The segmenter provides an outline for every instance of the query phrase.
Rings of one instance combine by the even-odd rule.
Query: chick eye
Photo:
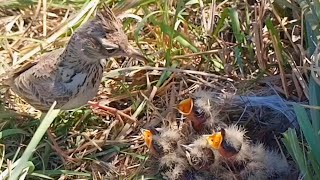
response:
[[[199,108],[195,108],[194,113],[197,117],[203,117],[205,114],[204,110],[203,110]]]

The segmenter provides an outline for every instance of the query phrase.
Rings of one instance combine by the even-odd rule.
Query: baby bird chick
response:
[[[193,99],[189,98],[184,100],[179,103],[178,108],[179,112],[185,116],[186,118],[191,124],[195,131],[199,132],[202,128],[202,124],[206,121],[207,118],[205,112],[201,109],[195,106],[194,107],[194,103]]]
[[[163,154],[163,150],[162,146],[158,143],[159,141],[159,136],[155,134],[157,134],[158,133],[154,130],[144,129],[140,129],[141,132],[145,143],[147,146],[149,150],[149,152],[152,156],[156,158],[160,158]]]
[[[258,179],[270,179],[274,180],[275,179],[279,180],[286,179],[292,179],[289,177],[290,171],[290,167],[286,159],[278,153],[272,150],[266,149],[263,144],[257,143],[259,144],[253,144],[250,149],[251,155],[253,157],[251,157],[246,165],[244,170],[240,172],[240,177],[246,177],[251,180]]]
[[[161,130],[159,130],[159,144],[162,146],[164,153],[171,153],[175,151],[178,152],[182,149],[180,149],[180,144],[184,143],[188,140],[187,138],[180,130],[176,129],[172,129],[165,127],[167,128],[161,128]]]
[[[192,96],[194,100],[194,106],[199,109],[205,113],[207,117],[205,122],[203,123],[203,127],[208,131],[211,133],[213,128],[218,126],[223,127],[227,127],[225,123],[223,122],[221,118],[218,117],[219,111],[218,109],[219,107],[214,100],[214,98],[213,97],[217,95],[212,92],[203,90],[198,90],[192,94]]]
[[[192,143],[188,145],[182,145],[182,146],[185,150],[185,155],[190,165],[196,170],[208,170],[210,165],[213,164],[214,164],[215,160],[214,154],[204,137],[201,137],[197,139]]]
[[[180,113],[186,117],[187,121],[189,121],[196,132],[211,131],[212,127],[216,126],[219,124],[220,126],[224,126],[224,123],[220,121],[220,120],[216,118],[214,110],[211,108],[210,103],[210,99],[208,99],[197,97],[199,98],[190,98],[182,100],[178,105],[178,108],[177,108]]]
[[[215,131],[217,132],[211,135],[207,136],[206,135],[208,144],[214,149],[218,150],[218,151],[222,157],[229,158],[239,153],[243,145],[245,146],[246,140],[244,135],[245,133],[246,132],[236,126],[229,126],[227,129],[218,127]]]
[[[220,177],[223,179],[229,179],[234,177],[244,179],[269,179],[282,178],[286,176],[289,172],[289,166],[285,158],[281,157],[278,153],[268,150],[261,144],[250,144],[248,140],[245,136],[245,132],[242,128],[232,125],[226,128],[222,128],[211,135],[205,136],[210,147],[214,150],[219,152],[216,157],[225,168],[225,171],[220,171]]]
[[[187,121],[189,121],[196,132],[207,133],[211,133],[212,129],[217,126],[224,127],[226,127],[225,123],[220,119],[217,117],[218,113],[218,110],[216,105],[213,101],[213,96],[215,96],[216,95],[209,91],[199,90],[190,95],[193,98],[189,98],[184,100],[179,103],[177,108],[180,113],[186,117]]]
[[[192,179],[193,176],[194,178],[194,173],[188,169],[190,169],[190,168],[186,159],[176,152],[172,152],[163,156],[160,161],[161,173],[164,179],[173,180],[178,180],[182,179],[187,180]]]
[[[160,128],[156,130],[153,128],[149,128],[151,129],[141,129],[141,132],[143,136],[145,143],[147,146],[152,156],[158,157],[162,156],[165,154],[171,153],[175,151],[180,151],[180,147],[179,144],[186,142],[187,139],[184,136],[178,129],[162,128]]]
[[[154,157],[153,164],[158,164],[158,170],[165,179],[175,180],[176,179],[193,179],[194,173],[190,171],[190,167],[186,159],[182,154],[182,151],[180,147],[180,143],[185,143],[187,138],[183,137],[183,134],[178,130],[167,128],[161,128],[156,131],[153,129],[140,129],[143,136],[145,143],[147,146],[152,157]]]

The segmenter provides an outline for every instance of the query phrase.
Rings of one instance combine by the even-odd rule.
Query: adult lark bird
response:
[[[10,86],[13,91],[34,107],[42,111],[47,111],[55,100],[57,104],[55,108],[65,110],[77,108],[85,104],[96,95],[103,73],[104,67],[107,58],[118,56],[126,56],[130,57],[145,58],[132,48],[129,43],[126,35],[122,29],[122,25],[108,7],[104,6],[101,12],[96,15],[93,19],[87,22],[77,29],[71,37],[67,45],[64,49],[55,50],[44,55],[32,63],[27,64],[21,67],[10,71],[0,77],[0,82],[5,85]]]
[[[122,56],[135,57],[143,59],[145,58],[130,46],[128,39],[122,28],[121,24],[109,8],[105,6],[93,19],[85,23],[74,32],[67,45],[64,49],[57,49],[42,56],[33,62],[24,65],[18,68],[13,68],[4,75],[0,75],[0,84],[10,87],[15,93],[25,100],[31,105],[37,109],[45,112],[49,110],[54,101],[58,102],[54,108],[65,110],[77,108],[85,104],[96,95],[103,75],[104,67],[108,58],[118,56]],[[64,158],[70,159],[68,155],[64,151],[60,149],[54,138],[48,130],[48,136],[53,143],[53,147],[64,161]]]

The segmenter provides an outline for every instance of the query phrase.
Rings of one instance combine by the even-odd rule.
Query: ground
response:
[[[295,2],[290,4],[266,1],[214,1],[214,6],[211,2],[195,1],[106,1],[107,5],[113,8],[114,12],[120,17],[131,44],[144,53],[148,60],[144,62],[133,59],[121,58],[111,59],[108,63],[99,92],[93,101],[115,109],[109,112],[94,106],[86,105],[76,110],[60,112],[51,126],[52,133],[58,144],[70,158],[63,158],[53,149],[47,135],[40,141],[32,158],[35,171],[27,176],[32,179],[48,176],[63,179],[83,178],[102,179],[101,177],[127,179],[138,178],[148,153],[140,134],[140,127],[162,127],[168,124],[183,121],[175,106],[181,101],[199,89],[217,93],[215,100],[219,118],[244,126],[248,131],[247,135],[254,141],[262,142],[271,148],[282,151],[291,163],[292,159],[281,142],[282,133],[289,128],[297,127],[294,113],[288,115],[286,111],[293,112],[293,106],[267,106],[268,102],[272,104],[280,102],[307,102],[309,97],[306,90],[308,71],[302,68],[309,66],[311,53],[305,46],[300,5]],[[34,59],[44,53],[64,46],[75,29],[95,14],[103,2],[95,1],[52,1],[0,2],[0,43],[1,73],[11,68],[14,64],[25,63]],[[2,150],[4,154],[1,164],[4,171],[13,161],[22,154],[39,124],[39,112],[10,92],[3,92],[1,110]],[[256,98],[253,107],[242,101],[245,97],[264,97],[265,99]]]

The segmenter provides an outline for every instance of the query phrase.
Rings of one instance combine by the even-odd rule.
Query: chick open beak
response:
[[[219,151],[220,155],[226,158],[230,158],[240,152],[241,146],[238,147],[234,147],[234,145],[229,143],[229,142],[224,139],[225,137],[225,133],[226,133],[224,128],[222,128],[218,131],[217,131],[211,135],[205,135],[208,143],[209,143],[210,147]]]
[[[149,131],[149,130],[142,128],[141,127],[140,131],[143,136],[145,132]]]
[[[145,56],[140,52],[133,47],[131,46],[129,46],[127,52],[126,52],[129,58],[130,57],[142,60],[145,60],[143,61],[147,60]]]
[[[151,133],[150,130],[141,128],[140,130],[142,135],[142,137],[148,148],[150,149],[152,142],[152,137],[150,133]]]
[[[211,135],[204,135],[206,138],[208,142],[212,148],[217,150],[220,149],[223,139],[222,133],[221,132],[217,132]]]
[[[186,115],[190,115],[192,111],[193,107],[193,100],[190,98],[183,100],[178,104],[178,109],[181,114]]]

